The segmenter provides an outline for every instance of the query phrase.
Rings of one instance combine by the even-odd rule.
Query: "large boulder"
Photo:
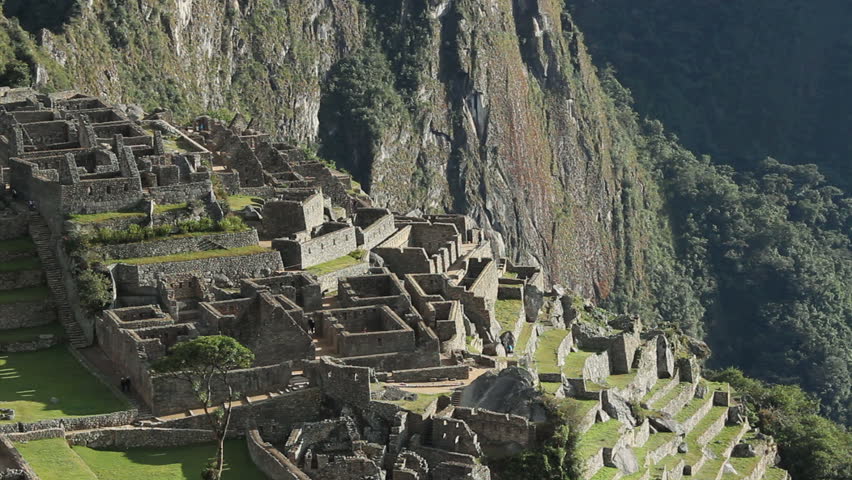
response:
[[[628,475],[638,472],[640,467],[638,460],[632,449],[628,448],[622,448],[613,452],[610,461],[611,465],[607,465],[619,469],[623,474]]]
[[[746,458],[755,457],[758,455],[756,449],[752,444],[746,443],[738,443],[733,449],[730,456],[737,458]]]
[[[614,393],[611,389],[603,392],[602,399],[602,405],[603,409],[610,417],[618,419],[622,423],[630,425],[635,425],[636,421],[634,417],[630,406],[627,400]]]
[[[476,379],[462,391],[460,406],[485,409],[501,413],[508,413],[523,416],[534,421],[545,421],[547,417],[537,386],[537,379],[530,371],[519,367],[509,367],[497,373],[492,371],[487,372]]]
[[[658,378],[670,378],[674,376],[675,362],[674,355],[666,335],[659,335],[657,338],[657,372]]]
[[[648,419],[651,426],[658,432],[670,432],[678,434],[684,433],[684,428],[679,422],[669,417],[648,416]]]

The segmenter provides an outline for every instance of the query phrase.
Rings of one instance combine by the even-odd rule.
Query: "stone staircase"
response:
[[[205,251],[214,250],[221,250],[227,248],[215,242],[206,239],[202,239],[198,245],[200,249]]]
[[[64,328],[70,344],[77,349],[87,347],[89,343],[82,329],[74,317],[68,301],[68,296],[65,288],[61,270],[51,247],[51,232],[43,218],[37,212],[29,212],[29,229],[30,235],[37,248],[38,255],[45,273],[48,286],[57,308],[57,317]]]

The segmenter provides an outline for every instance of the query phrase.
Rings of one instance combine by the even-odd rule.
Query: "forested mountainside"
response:
[[[205,111],[221,114],[237,110],[252,116],[260,128],[305,146],[351,171],[377,202],[397,210],[455,211],[469,214],[494,235],[495,246],[519,261],[541,264],[553,280],[622,311],[640,312],[647,322],[672,323],[711,342],[714,366],[738,365],[751,375],[775,382],[797,383],[821,398],[823,412],[841,422],[850,422],[852,337],[852,254],[852,200],[814,165],[793,166],[759,157],[744,168],[691,153],[654,120],[642,120],[633,107],[631,94],[609,69],[595,67],[569,9],[580,2],[556,0],[471,0],[408,2],[393,0],[260,0],[52,1],[39,10],[20,0],[5,0],[0,76],[3,84],[33,84],[48,89],[77,88],[119,102],[169,108],[181,119]],[[651,111],[687,130],[696,124]],[[756,153],[746,148],[740,156],[751,159]],[[688,142],[701,154],[703,144]],[[795,165],[813,160],[790,159]]]
[[[713,155],[715,161],[751,168],[766,156],[797,164],[817,163],[833,184],[848,188],[852,183],[852,144],[848,140],[848,125],[852,116],[852,98],[847,94],[852,75],[852,32],[847,28],[852,18],[852,3],[841,1],[770,0],[739,1],[657,0],[638,2],[627,0],[577,0],[569,3],[578,23],[587,36],[589,48],[597,62],[614,64],[620,79],[634,93],[640,113],[660,119],[691,150]]]

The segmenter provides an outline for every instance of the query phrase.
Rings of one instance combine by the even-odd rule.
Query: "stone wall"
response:
[[[114,270],[116,281],[123,288],[136,288],[144,286],[155,287],[158,274],[172,274],[192,271],[196,271],[208,274],[222,274],[234,279],[259,277],[269,272],[283,269],[280,255],[276,252],[271,251],[254,254],[228,257],[226,256],[178,262],[166,262],[153,264],[139,265],[118,264]]]
[[[318,388],[306,388],[284,393],[271,398],[246,405],[237,406],[232,410],[231,429],[235,435],[245,435],[251,428],[256,428],[263,432],[263,437],[270,442],[279,443],[285,442],[293,426],[300,423],[320,420],[321,416],[320,412],[322,405],[322,391]],[[209,423],[204,414],[160,422],[156,426],[166,428],[195,429],[203,430],[209,428]]]
[[[155,447],[160,448],[174,447],[198,444],[210,443],[215,441],[215,437],[212,431],[200,429],[143,428],[112,427],[100,429],[65,433],[70,445],[78,445],[96,449],[119,450],[142,447],[147,448]]]
[[[482,455],[482,451],[479,443],[477,434],[462,420],[444,417],[433,417],[432,422],[432,442],[435,447],[449,451],[478,457]]]
[[[504,447],[512,445],[506,453],[533,446],[535,442],[535,425],[526,418],[521,416],[494,412],[488,410],[459,407],[454,408],[453,417],[464,421],[477,436],[483,447]]]
[[[603,352],[603,353],[591,355],[586,358],[583,370],[583,378],[597,383],[603,383],[610,374],[610,370],[609,357],[607,352]]]
[[[61,343],[63,339],[61,335],[45,334],[31,340],[6,343],[0,343],[0,353],[30,352],[48,349]]]
[[[345,365],[324,358],[320,358],[317,362],[306,367],[305,370],[313,384],[319,385],[324,395],[341,405],[353,405],[366,409],[371,402],[370,387],[371,368]]]
[[[257,429],[252,429],[247,432],[246,438],[249,454],[253,462],[263,474],[271,480],[310,480],[310,478],[302,472],[285,456],[273,446],[269,443],[263,441]]]
[[[55,305],[52,299],[48,297],[42,300],[27,302],[0,304],[0,330],[18,328],[34,327],[48,324],[57,321],[56,310]]]
[[[150,407],[155,415],[159,415],[176,412],[198,407],[199,403],[191,389],[189,382],[184,379],[168,375],[155,375],[150,377],[150,385],[139,385],[143,388],[150,388],[150,392],[145,392],[143,396],[150,399]],[[289,363],[228,371],[228,379],[234,391],[244,396],[251,396],[279,390],[287,385],[291,377],[291,369]],[[212,404],[220,403],[227,398],[227,389],[221,381],[215,381],[212,388]]]
[[[26,215],[16,214],[9,214],[5,212],[0,215],[0,240],[8,240],[26,236],[28,233],[28,218]]]
[[[366,274],[370,268],[369,262],[363,261],[362,262],[324,275],[318,276],[317,280],[323,292],[337,290],[339,279],[354,276]]]
[[[616,374],[625,374],[629,373],[632,367],[635,354],[640,342],[638,334],[622,333],[614,338],[610,345],[608,350],[610,362],[611,373]]]
[[[161,256],[203,250],[202,245],[211,242],[225,248],[233,248],[256,245],[258,244],[258,238],[256,230],[250,229],[245,231],[232,233],[228,232],[177,238],[165,238],[157,240],[129,243],[124,244],[99,246],[98,248],[107,258],[120,259]]]
[[[390,379],[394,382],[429,382],[438,379],[446,379],[453,380],[469,378],[470,370],[467,365],[455,365],[451,366],[445,366],[426,368],[402,370],[394,370]]]
[[[273,248],[280,251],[285,265],[289,268],[299,268],[303,269],[342,257],[357,249],[357,241],[354,227],[341,224],[326,224],[322,226],[333,225],[336,229],[302,242],[294,240],[280,239],[273,240],[272,244]]]
[[[158,204],[172,204],[185,202],[189,200],[205,200],[211,197],[212,191],[212,184],[210,180],[201,181],[154,187],[149,188],[151,196]]]
[[[396,231],[393,215],[387,209],[359,209],[355,216],[356,234],[359,248],[366,250],[370,250],[384,241]]]

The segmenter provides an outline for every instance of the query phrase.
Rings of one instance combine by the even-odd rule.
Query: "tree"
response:
[[[200,337],[176,344],[168,355],[154,365],[155,371],[172,375],[189,383],[196,398],[202,405],[217,443],[217,454],[214,466],[209,466],[201,475],[207,480],[217,480],[221,478],[224,462],[224,443],[232,412],[232,403],[238,395],[230,383],[228,372],[234,369],[250,367],[254,359],[254,354],[247,348],[231,337],[221,335]],[[224,403],[221,408],[214,408],[214,399],[223,387],[225,392]]]

